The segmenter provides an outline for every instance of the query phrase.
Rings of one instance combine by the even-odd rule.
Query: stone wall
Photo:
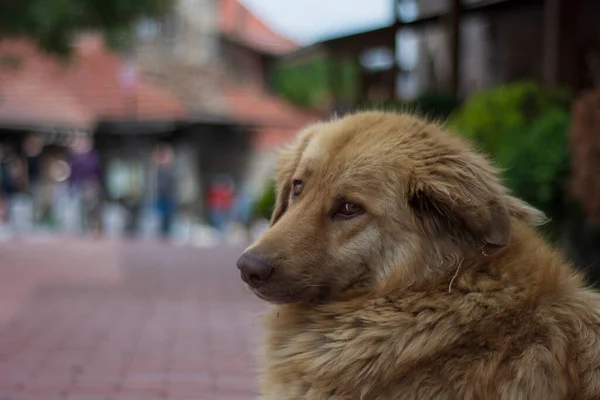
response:
[[[135,48],[136,55],[140,65],[159,62],[167,62],[203,68],[215,67],[218,56],[218,12],[216,0],[178,0],[174,11],[159,21],[145,21],[141,23],[139,38]]]

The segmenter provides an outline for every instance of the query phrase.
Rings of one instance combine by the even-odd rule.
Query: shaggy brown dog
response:
[[[442,127],[405,115],[369,111],[311,126],[302,132],[297,143],[282,156],[277,175],[277,200],[270,230],[237,261],[243,279],[258,296],[274,304],[267,321],[268,332],[261,398],[270,400],[445,399],[600,399],[600,296],[587,288],[577,272],[543,241],[532,227],[544,221],[541,213],[511,195],[502,186],[489,162],[463,141],[442,131]]]

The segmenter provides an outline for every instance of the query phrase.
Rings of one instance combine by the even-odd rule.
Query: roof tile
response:
[[[269,54],[278,55],[287,53],[297,49],[299,45],[292,41],[274,32],[269,28],[259,19],[236,0],[220,0],[220,15],[219,26],[222,34],[230,39],[245,45],[255,50]]]
[[[118,55],[110,51],[90,35],[86,35],[76,44],[71,61],[65,63],[40,52],[29,41],[18,39],[5,39],[0,42],[0,52],[4,59],[16,59],[16,65],[0,64],[0,91],[2,95],[0,103],[0,120],[5,124],[27,121],[33,125],[45,125],[65,127],[76,127],[88,129],[100,120],[143,119],[178,119],[184,115],[184,108],[177,98],[167,90],[141,79],[128,90],[121,81],[121,75],[126,64]]]

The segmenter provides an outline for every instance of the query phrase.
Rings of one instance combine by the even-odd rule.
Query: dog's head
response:
[[[357,114],[308,127],[300,135],[296,143],[281,155],[276,178],[276,203],[269,230],[243,254],[238,263],[243,279],[259,297],[275,303],[300,302],[324,302],[339,298],[357,289],[374,288],[391,278],[407,286],[421,284],[460,259],[504,246],[509,242],[512,221],[517,219],[533,224],[541,222],[543,214],[508,194],[496,177],[496,172],[485,158],[477,154],[463,141],[442,131],[440,127],[407,115],[371,112]]]

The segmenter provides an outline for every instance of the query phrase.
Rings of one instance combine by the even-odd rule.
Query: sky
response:
[[[305,45],[329,38],[380,27],[389,24],[393,17],[392,1],[388,0],[240,0],[246,7],[269,26],[272,30],[300,43]]]

